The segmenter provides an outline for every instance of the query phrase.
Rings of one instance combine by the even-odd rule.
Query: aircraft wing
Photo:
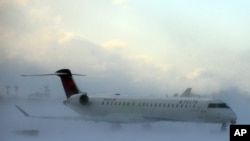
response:
[[[82,118],[84,117],[78,116],[76,116],[72,117],[74,116],[68,117],[54,117],[50,116],[52,117],[48,116],[35,116],[31,115],[26,112],[21,108],[19,106],[15,105],[15,106],[21,113],[27,117],[31,118],[44,119],[55,119],[70,120],[87,120]]]

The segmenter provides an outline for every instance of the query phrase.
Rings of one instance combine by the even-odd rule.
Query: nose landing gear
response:
[[[222,123],[221,127],[221,131],[226,131],[229,124],[227,123]]]
[[[236,122],[234,119],[234,121],[230,121],[230,123],[228,122],[222,123],[221,128],[222,132],[223,131],[227,130],[227,128],[231,122],[232,125],[237,123]]]
[[[236,124],[238,122],[234,121],[231,121],[231,124]]]

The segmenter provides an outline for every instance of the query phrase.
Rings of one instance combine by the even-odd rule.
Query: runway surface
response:
[[[63,120],[39,119],[27,118],[19,111],[15,107],[16,104],[22,107],[27,112],[32,115],[51,116],[76,116],[77,114],[57,100],[39,101],[15,100],[7,100],[1,101],[0,108],[0,136],[2,141],[18,141],[23,140],[42,141],[46,140],[61,141],[72,140],[103,141],[126,141],[137,140],[150,141],[155,140],[159,141],[163,140],[186,141],[229,141],[229,130],[225,131],[220,131],[220,124],[189,123],[181,122],[162,122],[152,123],[152,129],[148,130],[143,128],[142,124],[122,124],[122,129],[114,131],[111,127],[112,125],[108,123],[98,123],[85,121]],[[243,124],[249,124],[250,114],[245,107],[250,107],[250,102],[247,98],[238,98],[233,100],[235,101],[228,100],[233,109],[236,113],[238,117],[238,123]]]

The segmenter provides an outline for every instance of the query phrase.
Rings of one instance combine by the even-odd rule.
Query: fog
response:
[[[181,93],[188,87],[192,87],[194,92],[202,96],[206,95],[221,99],[228,103],[237,114],[239,124],[249,124],[250,114],[246,109],[250,104],[249,80],[250,76],[249,51],[249,5],[249,1],[208,1],[198,2],[194,0],[166,1],[159,0],[153,1],[130,0],[84,1],[80,0],[72,1],[45,0],[41,1],[25,0],[0,0],[0,133],[0,141],[31,140],[103,140],[172,140],[179,141],[212,140],[225,141],[229,140],[228,131],[221,133],[219,124],[211,124],[172,122],[162,122],[152,123],[152,130],[144,130],[140,124],[123,124],[121,130],[113,131],[109,123],[99,123],[83,121],[36,119],[28,118],[15,108],[16,104],[32,115],[51,116],[76,116],[75,112],[61,104],[65,97],[63,89],[58,78],[52,77],[21,78],[20,74],[35,74],[52,73],[60,69],[67,68],[74,73],[87,74],[85,78],[74,77],[80,89],[89,95],[118,93],[131,96],[171,96],[175,93]],[[44,94],[44,86],[49,86],[50,94],[46,97],[40,97],[36,95]]]
[[[110,123],[84,121],[43,119],[38,119],[25,117],[21,112],[16,109],[15,105],[19,105],[21,107],[28,113],[32,115],[49,116],[78,116],[72,110],[62,104],[62,103],[59,99],[51,98],[47,100],[29,100],[23,97],[16,98],[1,98],[0,109],[1,116],[0,119],[0,131],[1,140],[5,141],[24,140],[40,141],[45,140],[61,140],[107,140],[111,141],[118,140],[142,140],[146,141],[159,140],[192,141],[212,141],[210,140],[219,141],[229,141],[229,130],[225,131],[220,130],[220,124],[195,123],[177,122],[160,122],[152,123],[152,130],[144,129],[141,124],[122,124],[122,128],[119,130],[113,130]],[[250,107],[250,98],[243,92],[234,88],[226,90],[222,91],[214,95],[214,97],[219,98],[227,102],[237,115],[238,117],[237,123],[242,124],[249,124],[250,113],[246,111],[246,107]],[[26,133],[33,130],[38,132],[33,134]]]

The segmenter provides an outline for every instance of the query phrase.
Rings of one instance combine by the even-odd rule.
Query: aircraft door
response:
[[[206,105],[199,103],[201,104],[197,104],[197,110],[199,114],[199,118],[200,120],[204,120],[207,116],[207,106],[204,106]]]

